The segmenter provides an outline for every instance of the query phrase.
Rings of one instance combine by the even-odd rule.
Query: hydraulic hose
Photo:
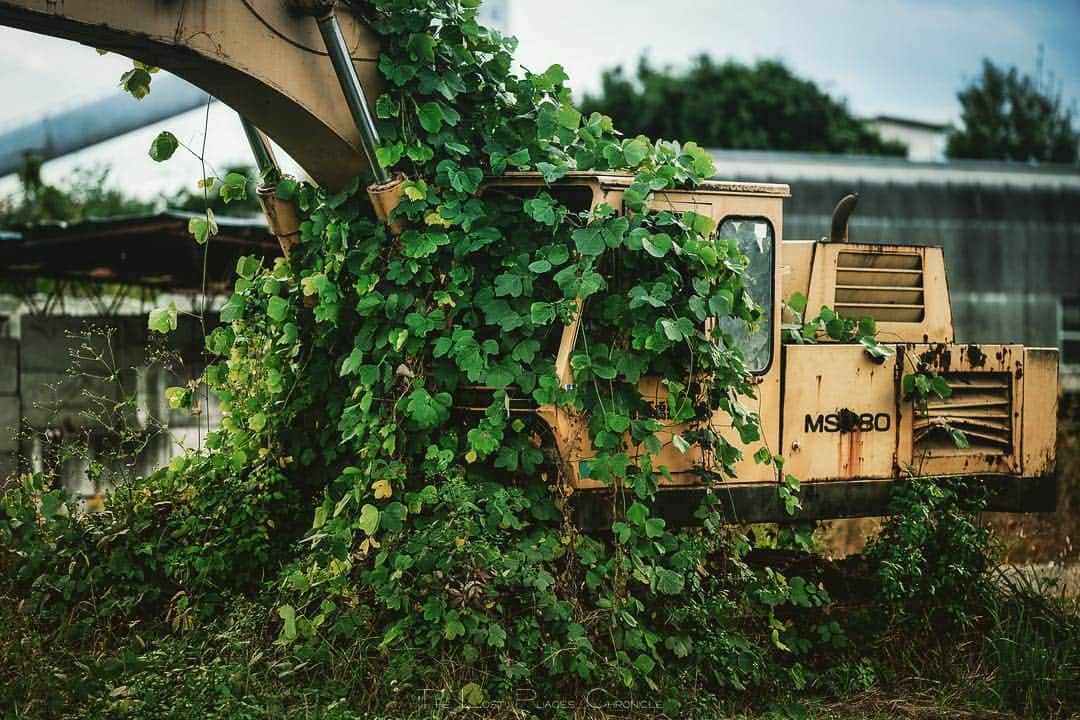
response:
[[[362,87],[351,58],[338,22],[332,10],[317,18],[317,22],[333,66],[344,94],[349,109],[360,134],[364,152],[377,184],[382,185],[390,179],[386,170],[376,161],[375,148],[381,142]]]

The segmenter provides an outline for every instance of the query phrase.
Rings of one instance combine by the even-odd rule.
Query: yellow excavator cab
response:
[[[884,514],[892,486],[912,475],[971,477],[988,495],[988,507],[997,510],[1051,510],[1055,499],[1054,461],[1057,390],[1057,350],[1008,345],[955,345],[943,251],[937,247],[853,244],[846,241],[846,216],[833,231],[837,241],[784,241],[783,200],[790,196],[788,185],[709,181],[691,189],[656,192],[651,207],[656,210],[691,211],[713,219],[718,234],[735,236],[751,261],[747,272],[758,277],[748,285],[765,316],[756,328],[730,328],[752,374],[756,394],[744,403],[761,417],[762,445],[786,458],[784,470],[802,481],[802,518],[830,518]],[[776,492],[776,467],[753,460],[754,447],[745,447],[734,478],[723,478],[709,454],[696,447],[681,453],[673,439],[687,428],[673,424],[658,434],[665,443],[654,463],[668,468],[659,502],[672,521],[689,521],[703,492],[711,485],[727,518],[735,522],[788,519]],[[591,449],[585,416],[553,405],[531,406],[528,398],[515,398],[511,406],[518,412],[535,412],[549,428],[558,452],[559,464],[585,526],[605,523],[607,487],[587,475]],[[880,342],[896,350],[884,359],[871,357],[861,345],[833,343],[781,344],[782,323],[791,316],[782,301],[796,293],[806,296],[808,313],[825,305],[846,317],[875,319]],[[513,173],[488,181],[486,189],[511,189],[521,196],[546,190],[576,211],[605,204],[622,213],[622,194],[633,179],[631,175],[574,171],[551,185],[535,173]],[[903,392],[903,376],[916,373],[941,376],[953,391],[946,399],[932,396],[923,403]],[[579,338],[580,317],[563,329],[555,367],[563,386],[575,383],[570,359]],[[741,444],[726,415],[701,418],[737,446]],[[656,378],[645,377],[639,386],[644,395],[661,404],[664,392]],[[950,430],[962,432],[968,447],[958,447]]]

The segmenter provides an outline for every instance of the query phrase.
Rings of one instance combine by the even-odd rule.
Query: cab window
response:
[[[756,304],[762,308],[762,318],[752,327],[742,320],[728,317],[719,322],[721,330],[733,336],[736,345],[743,353],[747,369],[755,373],[765,373],[771,362],[773,345],[772,341],[774,265],[775,245],[772,225],[767,219],[758,217],[727,217],[719,224],[718,237],[722,239],[736,238],[740,250],[750,261],[744,275],[744,285]]]

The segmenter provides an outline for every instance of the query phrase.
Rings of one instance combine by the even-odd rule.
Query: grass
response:
[[[119,637],[70,637],[32,625],[13,598],[0,598],[0,716],[11,717],[74,719],[143,718],[186,720],[190,718],[329,720],[376,717],[428,719],[561,717],[549,706],[499,704],[470,709],[422,702],[416,689],[406,689],[387,704],[387,693],[376,699],[370,694],[378,668],[376,658],[355,657],[328,673],[310,673],[296,657],[286,657],[271,645],[266,608],[255,602],[238,603],[231,615],[182,636],[166,634],[164,627],[135,627]],[[957,633],[935,635],[932,628],[909,625],[906,632],[882,633],[873,645],[860,643],[859,650],[805,690],[785,698],[767,698],[753,691],[699,703],[695,717],[757,720],[957,720],[961,718],[1070,718],[1080,711],[1080,605],[1051,580],[1021,569],[996,574],[994,588],[974,625]],[[609,719],[642,716],[627,705],[600,706],[586,701],[568,704],[562,717]],[[664,716],[643,699],[648,715]]]
[[[112,719],[117,718],[266,720],[349,720],[353,718],[558,718],[552,707],[504,704],[471,709],[423,702],[415,688],[395,693],[380,682],[379,658],[344,648],[345,655],[314,673],[305,660],[288,654],[273,645],[275,614],[259,602],[237,601],[228,616],[215,619],[211,626],[176,635],[165,626],[135,626],[112,631],[95,627],[92,637],[38,626],[13,597],[0,599],[0,718]],[[1023,566],[994,571],[991,591],[975,610],[971,627],[941,631],[917,615],[891,626],[867,598],[852,598],[864,615],[840,602],[833,611],[856,643],[846,654],[824,659],[833,667],[789,698],[770,698],[755,690],[699,702],[699,714],[679,716],[755,720],[936,720],[1080,717],[1080,602],[1076,587],[1067,588],[1041,568]],[[1074,432],[1060,442],[1063,488],[1059,508],[1074,526],[1080,505],[1080,442]],[[585,700],[567,708],[561,717],[609,719],[650,715],[662,719],[663,712],[650,706],[638,713],[626,706],[594,707]],[[1027,520],[1029,544],[1041,519]],[[1045,557],[1046,537],[1035,548]]]
[[[1020,570],[998,575],[1003,592],[992,600],[988,609],[988,620],[992,630],[983,639],[980,655],[990,674],[990,681],[984,685],[988,693],[986,705],[1018,709],[1023,714],[1033,716],[1049,711],[1060,716],[1080,709],[1080,609],[1076,598],[1067,595],[1064,587],[1056,587],[1052,581],[1033,573]]]

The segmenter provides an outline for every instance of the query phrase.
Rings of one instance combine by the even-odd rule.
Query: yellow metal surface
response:
[[[1018,345],[961,345],[941,343],[900,344],[895,355],[878,365],[858,346],[828,344],[785,347],[783,446],[788,470],[805,482],[902,477],[907,471],[926,476],[957,476],[1004,475],[1043,478],[1054,471],[1057,389],[1057,349],[1026,349]],[[902,375],[917,372],[943,378],[952,390],[945,398],[930,392],[924,404],[916,398],[903,396]],[[959,448],[949,429],[961,432],[968,446]]]
[[[269,231],[276,237],[282,250],[285,259],[289,259],[291,248],[301,242],[300,220],[295,204],[291,202],[282,200],[276,196],[276,185],[258,185],[256,192],[257,198],[267,222]]]
[[[0,23],[121,53],[168,70],[200,87],[239,112],[282,146],[317,182],[337,190],[365,167],[360,137],[343,96],[314,19],[290,9],[280,0],[0,0]],[[371,103],[381,91],[381,78],[377,70],[378,38],[362,23],[342,8],[337,14],[354,64]]]
[[[789,345],[784,347],[783,452],[786,459],[785,470],[805,481],[863,478],[887,478],[893,476],[897,443],[896,428],[897,359],[895,355],[880,364],[871,361],[861,345]]]
[[[1023,383],[1025,403],[1020,417],[1022,425],[1022,473],[1029,477],[1049,475],[1055,471],[1057,425],[1058,381],[1058,350],[1054,348],[1025,348],[1021,377]]]
[[[799,293],[808,297],[809,291],[811,269],[813,262],[814,250],[818,243],[811,241],[786,241],[782,242],[782,253],[783,261],[780,267],[780,273],[777,279],[778,291],[777,296],[786,303],[794,293]],[[783,317],[784,322],[790,322],[794,320],[789,310],[785,310]]]
[[[394,236],[399,236],[405,229],[404,218],[396,217],[391,220],[390,216],[397,207],[403,196],[405,177],[403,173],[398,173],[385,183],[369,185],[367,189],[367,193],[373,207],[376,216],[380,221],[388,223],[388,227]]]
[[[873,317],[877,322],[879,340],[886,342],[952,342],[954,335],[944,259],[941,248],[886,245],[862,245],[847,243],[815,243],[807,288],[807,312],[813,316],[824,305],[847,317]],[[805,277],[800,268],[792,273],[792,281]]]

